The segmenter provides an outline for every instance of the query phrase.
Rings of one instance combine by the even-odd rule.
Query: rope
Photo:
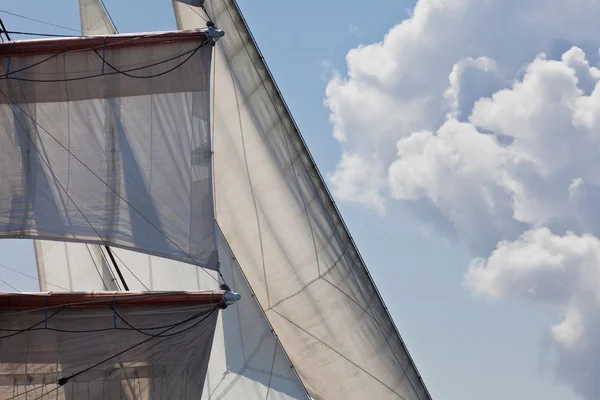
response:
[[[64,386],[69,380],[82,374],[106,362],[146,343],[158,337],[169,337],[183,333],[195,327],[204,321],[218,309],[218,305],[201,312],[169,328],[162,331],[158,334],[150,337],[117,353],[80,371],[69,376],[60,378],[57,382],[59,386]],[[167,332],[183,324],[203,316],[206,312],[208,314],[194,324],[182,330],[170,335],[163,335]]]
[[[158,227],[144,215],[117,191],[109,185],[95,172],[90,168],[79,158],[73,153],[62,143],[25,111],[20,105],[15,102],[2,91],[0,89],[0,92],[5,98],[25,115],[33,121],[35,125],[36,125],[45,132],[76,160],[110,190],[115,194],[134,211],[138,214],[170,242],[185,256],[192,262],[192,264],[201,267],[192,257]],[[30,137],[28,136],[29,140],[32,141],[34,147],[42,160],[47,166],[50,172],[58,184],[82,216],[94,231],[99,238],[102,239],[102,237],[85,216],[55,175],[45,159],[42,157],[37,147]],[[218,279],[214,278],[207,270],[204,271],[214,280],[218,283]],[[13,107],[13,112],[16,117],[16,113]],[[17,117],[17,121],[21,122]]]
[[[108,63],[96,50],[97,46],[82,50],[93,50],[97,56],[110,67],[114,70],[114,72],[100,73],[79,77],[55,79],[37,79],[12,77],[15,73],[25,71],[50,60],[68,51],[64,50],[49,57],[21,69],[0,75],[0,80],[5,79],[30,82],[49,83],[65,82],[76,81],[94,78],[106,75],[122,74],[131,78],[144,79],[148,79],[158,77],[169,73],[181,67],[194,56],[199,49],[209,42],[205,39],[195,48],[167,59],[163,60],[139,67],[121,70]],[[153,75],[141,76],[129,74],[129,72],[137,71],[149,68],[169,62],[187,55],[189,56],[175,66],[165,71]],[[100,47],[108,47],[108,45]]]
[[[0,9],[0,13],[4,13],[10,15],[20,18],[36,22],[50,26],[58,27],[59,28],[77,32],[81,33],[81,30],[68,27],[52,23],[36,19],[22,15],[4,10]]]

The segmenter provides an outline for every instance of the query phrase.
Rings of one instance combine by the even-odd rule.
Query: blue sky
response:
[[[403,203],[396,203],[382,214],[359,203],[338,199],[338,204],[356,242],[433,397],[448,400],[529,400],[533,399],[570,400],[577,398],[569,388],[556,385],[543,355],[548,353],[548,326],[556,322],[552,314],[541,312],[534,305],[515,301],[491,302],[476,300],[464,284],[464,276],[472,256],[461,241],[447,238],[430,228]],[[333,128],[329,120],[330,110],[323,104],[332,66],[344,76],[346,72],[346,53],[357,46],[380,42],[388,31],[407,17],[415,1],[379,0],[369,3],[354,1],[329,1],[277,2],[262,0],[239,0],[240,6],[322,173],[334,171],[342,153],[342,147],[332,134]],[[104,0],[120,32],[153,31],[175,29],[170,1]],[[24,1],[4,0],[0,9],[75,28],[79,26],[76,0]],[[34,275],[34,261],[30,242],[0,241],[0,263]],[[69,34],[65,31],[0,13],[9,30]],[[34,281],[0,268],[0,278],[23,290],[37,290]],[[1,283],[0,290],[10,290]]]

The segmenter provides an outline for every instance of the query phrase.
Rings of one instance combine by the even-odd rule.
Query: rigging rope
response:
[[[16,269],[7,266],[3,264],[0,264],[0,267],[5,268],[23,276],[28,277],[35,280],[55,287],[61,289],[71,292],[72,290],[49,282],[40,280],[39,278],[22,272]]]
[[[144,215],[117,191],[109,185],[95,172],[90,168],[53,135],[40,124],[19,105],[8,96],[4,91],[0,90],[0,94],[4,97],[27,117],[37,126],[45,132],[61,147],[66,151],[86,169],[130,207],[170,242],[185,256],[195,265],[199,266],[193,258],[176,243],[158,227]],[[45,160],[32,138],[28,135],[29,140],[57,183],[82,216],[94,231],[101,240],[102,237],[74,201],[55,175],[47,161]],[[143,77],[126,75],[137,78],[149,78],[159,76],[172,71],[180,67],[186,62],[202,47],[210,41],[204,39],[199,46],[183,54],[191,53],[186,59],[175,67],[168,70],[162,73],[147,77]],[[106,63],[117,72],[108,73],[108,74],[128,72],[134,70],[151,67],[152,65],[134,68],[127,71],[120,71],[111,65]],[[23,125],[18,117],[14,108],[12,108],[13,113],[21,126],[26,132],[30,132]],[[172,57],[171,59],[163,60],[153,64],[161,64],[177,57]],[[204,271],[214,280],[218,282],[218,279],[214,278],[207,270]],[[60,82],[65,80],[49,80],[53,82]],[[19,78],[4,78],[7,79],[15,79],[20,80]],[[98,57],[104,60],[97,52]],[[79,80],[79,78],[73,78],[73,80]]]
[[[119,33],[119,32],[116,25],[113,20],[111,15],[108,10],[103,0],[100,0],[102,6],[112,25],[112,26],[117,34]]]
[[[146,343],[158,337],[171,337],[185,332],[197,326],[211,316],[215,311],[219,309],[219,305],[217,305],[209,309],[201,312],[173,326],[162,331],[158,335],[153,335],[146,339],[119,352],[74,374],[61,378],[56,382],[60,386],[65,385],[69,380],[86,372],[106,362]],[[167,332],[177,327],[200,317],[206,313],[206,315],[196,323],[175,333],[164,335]]]
[[[186,332],[198,326],[219,309],[220,305],[215,305],[177,323],[167,326],[159,334],[148,334],[144,332],[139,332],[149,336],[149,337],[105,359],[68,376],[58,379],[55,383],[56,387],[37,398],[40,399],[57,390],[66,384],[69,380],[78,376],[109,361],[114,358],[124,354],[156,338],[169,338]],[[180,326],[197,319],[202,318],[193,324],[176,332],[165,335],[168,332]],[[10,398],[11,400],[31,392],[39,390],[39,386],[17,394]],[[60,312],[64,307],[46,319],[46,320]],[[18,332],[9,336],[14,336],[24,332]],[[42,392],[44,387],[53,383],[49,383],[42,386]],[[35,330],[32,328],[25,331]],[[45,322],[42,321],[35,326]],[[159,327],[151,329],[161,329]],[[110,328],[111,331],[116,328]]]
[[[170,337],[180,333],[178,332],[166,335],[146,333],[145,331],[159,330],[178,326],[187,321],[187,319],[182,322],[178,322],[170,324],[144,328],[136,327],[126,320],[112,305],[108,306],[111,310],[127,327],[117,327],[113,326],[105,328],[87,329],[76,330],[72,329],[51,328],[46,326],[42,327],[37,327],[40,325],[46,323],[64,309],[69,307],[65,305],[55,312],[34,325],[24,329],[20,329],[0,328],[0,332],[12,332],[12,333],[4,336],[0,336],[0,340],[12,337],[29,332],[36,331],[44,331],[42,330],[64,333],[82,333],[80,334],[94,333],[110,331],[134,331],[143,335],[157,337]],[[191,308],[189,307],[182,307],[180,308],[171,309],[171,311],[176,310],[186,310]],[[220,306],[220,303],[211,307],[209,310]],[[198,313],[201,314],[208,310],[204,310]],[[195,314],[192,318],[196,317],[199,315]]]
[[[185,52],[157,62],[142,66],[123,70],[119,69],[106,61],[96,50],[97,46],[79,50],[81,51],[92,50],[103,62],[114,70],[113,72],[107,72],[72,78],[50,79],[38,79],[11,77],[16,73],[25,71],[50,60],[70,50],[63,50],[45,59],[20,69],[11,71],[0,76],[0,81],[5,79],[30,82],[47,83],[57,83],[84,80],[108,75],[121,74],[132,78],[143,79],[150,79],[165,75],[181,67],[193,57],[199,49],[209,43],[208,39],[204,39],[199,46]],[[149,68],[169,62],[187,55],[187,57],[178,64],[165,71],[151,75],[145,76],[141,76],[129,74],[129,72],[137,71]]]
[[[75,37],[73,36],[67,36],[59,34],[41,33],[30,32],[18,31],[10,31],[6,30],[8,31],[2,31],[9,34],[22,35],[32,36],[53,37]],[[77,35],[77,37],[82,37],[81,35]]]
[[[131,270],[123,260],[119,257],[117,252],[115,251],[114,250],[113,254],[121,263],[133,276],[147,291],[151,291],[151,289],[143,283],[143,281],[139,279],[135,273]]]
[[[6,285],[17,292],[20,292],[20,290],[19,290],[15,287],[6,281],[0,278],[0,282],[4,283]]]
[[[0,13],[4,13],[10,15],[20,18],[36,22],[43,24],[60,28],[81,33],[81,30],[68,27],[48,22],[36,19],[22,15],[4,10],[0,9]]]

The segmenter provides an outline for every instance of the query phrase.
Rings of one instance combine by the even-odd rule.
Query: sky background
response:
[[[597,166],[596,139],[600,93],[592,91],[600,75],[591,65],[598,63],[598,3],[593,1],[418,0],[406,0],[277,2],[264,0],[237,0],[321,171],[326,176],[341,211],[434,400],[560,400],[591,399],[599,392],[593,381],[600,371],[594,352],[599,350],[598,301],[600,246],[595,240],[594,201],[600,191],[591,171]],[[73,28],[80,27],[76,0],[4,0],[0,5],[0,14],[9,30],[69,34],[66,30],[7,15],[6,11]],[[170,1],[104,0],[121,33],[176,29]],[[0,263],[35,276],[35,262],[30,241],[0,241]],[[36,281],[0,267],[0,279],[23,291],[37,291]],[[585,51],[567,53],[574,43]],[[12,290],[1,281],[0,290]]]

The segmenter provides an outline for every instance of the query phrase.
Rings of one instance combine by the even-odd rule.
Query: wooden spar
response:
[[[107,46],[110,48],[117,48],[138,46],[172,42],[200,40],[207,37],[206,31],[192,30],[184,31],[173,31],[150,33],[124,34],[101,36],[73,37],[41,39],[27,40],[7,42],[0,43],[0,56],[6,56],[31,55],[49,53],[58,53],[64,51],[70,51],[85,50]]]
[[[0,310],[31,309],[41,309],[60,306],[79,307],[95,307],[116,304],[123,306],[133,305],[137,306],[144,305],[185,305],[218,304],[224,301],[225,291],[218,290],[216,291],[195,291],[185,292],[181,291],[167,292],[64,292],[56,293],[52,292],[28,293],[0,293]]]

